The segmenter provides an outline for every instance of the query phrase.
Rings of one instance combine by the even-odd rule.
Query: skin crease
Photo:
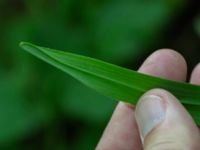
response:
[[[135,118],[135,108],[129,104],[123,103],[124,102],[119,102],[99,142],[95,150],[142,150],[142,143],[140,139],[140,136]],[[156,51],[151,55],[147,58],[138,71],[147,74],[157,76],[168,79],[173,80],[180,81],[184,82],[186,80],[187,72],[187,65],[185,59],[178,53],[172,50],[168,49],[162,49]],[[178,113],[176,114],[186,116],[186,122],[184,122],[188,128],[192,128],[195,132],[197,127],[195,126],[192,119],[181,105],[175,101],[169,102],[170,105],[178,109]],[[200,64],[195,67],[191,76],[190,82],[194,84],[200,84]],[[145,143],[146,144],[151,146],[152,139],[158,139],[154,137],[160,137],[155,133],[161,133],[165,131],[165,127],[159,126],[159,131],[152,131],[151,136],[147,135]],[[153,90],[149,92],[156,92],[156,94],[161,94],[161,96],[167,94],[171,99],[175,99],[175,97],[169,93],[158,89],[159,90]],[[191,145],[198,145],[198,142],[194,140],[192,141],[188,139],[187,140],[190,149],[196,149],[196,147]],[[194,134],[197,135],[197,139],[200,137],[198,131]],[[144,149],[150,149],[149,147]],[[179,140],[179,137],[176,138]],[[182,127],[185,128],[185,126]],[[187,134],[189,133],[184,133]]]

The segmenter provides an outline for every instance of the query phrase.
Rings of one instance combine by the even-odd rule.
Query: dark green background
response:
[[[93,57],[119,65],[136,70],[142,62],[150,53],[159,48],[167,47],[175,49],[182,53],[188,61],[189,71],[200,59],[200,4],[195,0],[85,0],[0,0],[0,149],[5,150],[68,150],[85,150],[94,149],[116,105],[116,101],[112,100],[97,93],[85,87],[67,75],[51,66],[35,58],[19,48],[18,43],[21,41],[28,41],[39,45],[72,52]]]

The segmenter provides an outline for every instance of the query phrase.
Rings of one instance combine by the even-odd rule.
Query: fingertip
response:
[[[198,63],[194,68],[191,75],[190,82],[190,83],[198,85],[200,85],[200,63]]]
[[[189,150],[192,146],[199,147],[199,143],[198,142],[200,139],[199,131],[191,116],[188,113],[182,105],[177,99],[177,98],[167,91],[162,89],[153,89],[144,94],[141,98],[139,102],[136,106],[136,120],[138,124],[140,131],[141,137],[145,138],[144,139],[144,147],[148,148],[163,149],[163,148],[174,149],[176,148],[181,149],[186,146]]]
[[[165,78],[173,80],[185,81],[186,80],[187,70],[187,65],[185,60],[183,56],[179,53],[174,50],[168,49],[164,48],[166,49],[161,49],[156,51],[149,56],[140,68],[139,71],[143,73],[147,73],[148,74]]]

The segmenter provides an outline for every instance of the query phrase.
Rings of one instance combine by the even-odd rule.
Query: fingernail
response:
[[[166,107],[164,101],[161,97],[154,95],[145,95],[140,99],[138,104],[136,107],[135,116],[136,114],[136,120],[140,131],[141,137],[143,140],[147,134],[159,124],[165,119],[166,111]]]

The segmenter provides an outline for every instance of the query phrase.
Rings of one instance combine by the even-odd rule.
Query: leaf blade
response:
[[[171,92],[185,105],[189,105],[189,110],[192,114],[197,123],[200,123],[199,115],[195,116],[198,112],[191,107],[200,107],[200,86],[199,86],[163,79],[139,73],[135,71],[124,68],[111,64],[95,59],[84,56],[74,54],[55,50],[34,45],[26,42],[23,42],[19,45],[24,49],[43,60],[60,69],[69,74],[91,88],[92,88],[103,94],[129,103],[136,104],[139,97],[147,91],[154,88],[162,88],[167,90]]]

